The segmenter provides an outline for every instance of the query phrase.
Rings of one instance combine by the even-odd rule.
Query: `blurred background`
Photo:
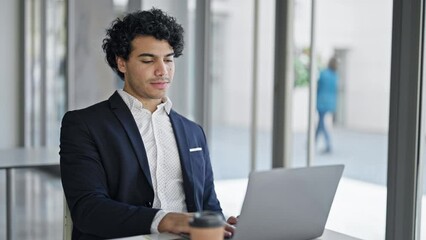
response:
[[[185,48],[182,56],[177,59],[175,79],[169,94],[175,110],[202,125],[206,131],[219,196],[226,216],[239,213],[249,172],[277,167],[295,167],[340,163],[346,166],[326,228],[364,239],[385,239],[389,115],[391,72],[392,22],[393,2],[388,0],[285,0],[286,11],[282,11],[274,0],[21,0],[0,0],[0,28],[3,33],[0,39],[0,68],[2,72],[0,94],[0,149],[49,147],[58,149],[61,118],[66,111],[85,107],[106,99],[123,84],[107,65],[101,47],[105,32],[115,18],[123,16],[126,12],[157,7],[178,19],[185,29]],[[58,239],[62,238],[63,198],[58,167],[38,169],[17,169],[15,176],[15,194],[14,239]],[[317,138],[308,132],[310,128],[316,130],[319,118],[315,105],[310,107],[310,101],[317,96],[317,90],[310,91],[310,82],[315,88],[318,79],[332,58],[337,59],[335,109],[324,116],[324,120],[332,148],[327,151],[327,143],[321,134]],[[6,239],[4,233],[5,221],[4,172],[0,170],[0,239]],[[274,160],[274,153],[281,143],[285,159]],[[286,49],[285,61],[280,61],[279,49]],[[284,83],[285,91],[277,91],[277,83]],[[274,141],[276,134],[283,137],[283,142]],[[277,36],[284,32],[286,37],[282,42]],[[274,116],[284,116],[284,121],[280,123]],[[282,134],[276,126],[281,124],[284,128]],[[276,96],[282,96],[286,100],[280,102]],[[287,19],[281,25],[278,19]]]

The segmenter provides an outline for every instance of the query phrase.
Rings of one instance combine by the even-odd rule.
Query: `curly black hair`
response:
[[[127,61],[132,48],[131,47],[131,43],[134,38],[138,36],[152,36],[159,40],[166,40],[174,50],[174,57],[179,57],[182,53],[184,46],[183,32],[184,31],[181,25],[177,23],[175,18],[168,15],[159,9],[153,8],[146,11],[138,11],[128,14],[122,19],[117,18],[117,19],[113,21],[111,27],[106,32],[106,36],[103,40],[102,48],[106,55],[106,59],[111,68],[117,73],[122,80],[124,80],[124,74],[118,70],[116,59],[116,57],[121,57]]]

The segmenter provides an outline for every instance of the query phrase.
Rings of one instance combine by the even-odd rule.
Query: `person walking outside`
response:
[[[319,117],[318,125],[317,125],[315,138],[317,143],[320,135],[324,135],[325,144],[325,148],[321,153],[332,153],[332,144],[330,134],[325,125],[325,118],[327,114],[333,115],[336,110],[337,88],[338,77],[337,72],[337,57],[332,57],[329,61],[327,68],[321,71],[318,81],[317,88],[317,109]]]

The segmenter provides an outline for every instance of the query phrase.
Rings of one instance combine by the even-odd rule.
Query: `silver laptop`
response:
[[[322,235],[324,231],[325,226],[329,213],[344,167],[343,165],[334,165],[330,166],[324,166],[301,168],[275,169],[267,171],[253,172],[250,175],[246,194],[233,240],[257,240],[261,239],[274,240],[302,240],[313,239]]]

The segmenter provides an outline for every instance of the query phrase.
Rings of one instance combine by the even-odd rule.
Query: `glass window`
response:
[[[326,228],[364,239],[385,239],[387,151],[390,79],[392,12],[392,1],[349,1],[325,0],[315,2],[315,39],[316,49],[315,58],[316,64],[317,98],[315,119],[316,147],[312,165],[345,164],[344,174],[339,186]],[[312,1],[304,0],[295,0],[295,71],[293,122],[294,139],[293,166],[306,165],[307,120],[309,91],[306,76],[310,51],[310,20],[305,16],[311,16]]]
[[[212,0],[211,5],[211,40],[210,77],[209,88],[211,92],[211,102],[210,151],[216,179],[243,178],[247,177],[250,165],[250,136],[252,78],[253,35],[253,1],[239,0]]]
[[[67,62],[66,58],[67,30],[66,21],[67,17],[66,12],[66,1],[54,0],[44,0],[40,1],[32,0],[25,1],[25,113],[25,146],[58,146],[59,136],[60,122],[66,108],[66,70]]]
[[[258,40],[257,47],[257,59],[254,61],[257,65],[257,82],[255,91],[257,91],[256,114],[257,121],[256,128],[256,135],[254,141],[256,141],[256,170],[263,170],[270,169],[272,165],[272,134],[273,100],[274,78],[274,57],[275,52],[274,48],[275,34],[275,0],[258,0],[258,32],[257,36]]]
[[[46,49],[46,127],[46,145],[51,146],[57,146],[59,137],[60,124],[62,117],[65,112],[67,104],[66,99],[66,63],[66,53],[67,33],[66,20],[67,16],[66,11],[66,1],[48,0],[46,3],[47,10],[46,29],[46,42],[48,47]]]
[[[211,15],[210,20],[211,32],[210,44],[211,50],[209,87],[211,99],[211,106],[208,110],[211,117],[211,123],[209,127],[210,152],[216,180],[216,188],[225,215],[239,215],[245,192],[248,174],[251,170],[251,160],[255,161],[254,170],[271,169],[272,135],[272,123],[274,64],[275,0],[262,1],[230,0],[212,0],[211,5]],[[256,27],[255,20],[257,25],[256,42],[254,36]],[[257,72],[252,68],[257,67]],[[255,147],[255,152],[250,148]],[[256,74],[256,78],[252,75]]]

